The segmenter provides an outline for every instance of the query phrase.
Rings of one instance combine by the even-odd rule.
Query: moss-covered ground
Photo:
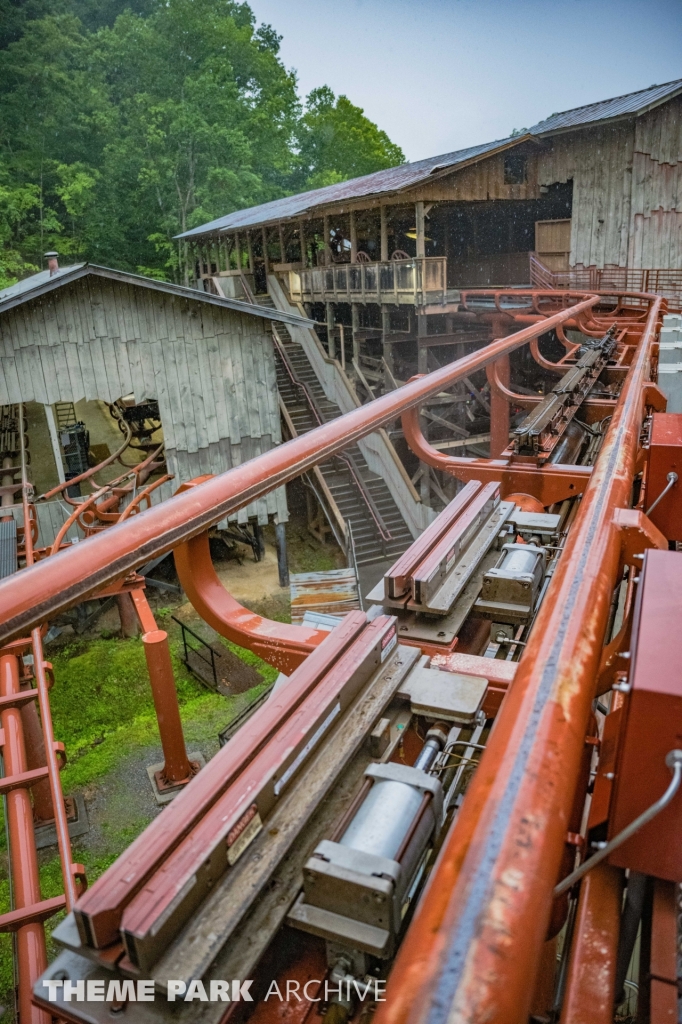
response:
[[[47,648],[47,655],[54,665],[56,682],[50,694],[55,737],[65,744],[68,760],[61,776],[64,794],[84,793],[91,830],[72,842],[74,862],[84,863],[89,881],[94,881],[161,810],[155,804],[145,766],[163,760],[141,640],[123,639],[102,628],[101,633],[81,638],[61,637]],[[160,628],[168,630],[187,749],[210,759],[218,749],[218,732],[277,677],[277,671],[249,652],[219,640],[262,674],[263,684],[237,696],[225,697],[208,690],[189,673],[181,660],[180,627],[171,619],[179,605],[160,606],[156,599],[155,615]],[[290,571],[299,572],[338,568],[340,552],[311,538],[303,523],[293,521],[288,530]],[[0,934],[0,1020],[5,1024],[14,1021],[12,937]],[[63,892],[60,864],[55,846],[39,853],[42,897],[49,898]],[[281,621],[290,621],[289,591],[276,590],[251,607],[256,612]],[[0,801],[0,914],[10,909],[11,901],[4,820]],[[196,617],[184,615],[182,619],[213,643],[219,638]],[[48,959],[57,952],[49,936],[60,916],[47,922]]]

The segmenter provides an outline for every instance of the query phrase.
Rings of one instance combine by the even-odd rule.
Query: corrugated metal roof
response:
[[[0,522],[0,578],[4,578],[13,574],[17,571],[17,526],[16,522],[13,518],[9,518]]]
[[[234,212],[175,237],[184,238],[229,230],[236,230],[299,216],[317,207],[368,196],[403,190],[416,184],[433,174],[476,159],[525,140],[528,135],[496,141],[412,163],[408,163],[322,188],[286,197],[250,208]]]
[[[40,287],[50,281],[71,273],[86,265],[82,263],[60,268],[53,276],[48,269],[30,276],[4,289],[0,290],[0,305],[8,299],[19,297]]]
[[[0,291],[0,313],[88,275],[98,276],[192,300],[230,308],[236,311],[269,320],[287,323],[297,326],[310,326],[314,321],[292,314],[234,299],[222,297],[201,290],[88,263],[82,263],[63,268],[51,276],[49,271],[42,271]]]
[[[682,79],[660,85],[655,85],[646,89],[554,114],[532,127],[529,131],[535,135],[543,135],[550,132],[565,130],[596,122],[618,118],[623,116],[640,114],[682,91]]]
[[[529,129],[527,134],[496,141],[412,163],[408,163],[323,188],[286,197],[246,209],[235,211],[175,237],[187,238],[249,228],[301,216],[321,206],[402,190],[414,186],[435,173],[451,169],[534,137],[578,127],[592,123],[642,113],[682,91],[682,79],[602,101],[553,115]]]

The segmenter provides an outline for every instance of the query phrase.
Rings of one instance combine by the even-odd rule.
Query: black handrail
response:
[[[193,671],[188,659],[188,651],[191,651],[208,664],[210,664],[212,672],[215,687],[217,688],[218,684],[218,678],[215,661],[215,652],[212,646],[190,628],[174,616],[170,617],[181,627],[184,652],[184,656],[183,661],[188,668]],[[207,648],[210,652],[210,659],[199,649],[188,646],[186,634],[187,632],[198,641],[202,646]]]

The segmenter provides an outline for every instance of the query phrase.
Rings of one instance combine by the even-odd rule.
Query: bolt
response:
[[[624,693],[626,694],[630,692],[630,684],[623,680],[617,682],[612,685],[612,690]]]

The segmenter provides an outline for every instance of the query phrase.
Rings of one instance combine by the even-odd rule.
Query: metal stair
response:
[[[347,461],[337,457],[319,467],[343,518],[350,523],[357,564],[361,565],[397,557],[412,543],[413,538],[385,481],[370,471],[358,446],[354,445],[346,451]],[[297,433],[302,434],[340,415],[339,407],[327,399],[313,368],[301,346],[294,343],[285,325],[279,322],[275,330],[283,353],[275,347],[278,389]],[[270,297],[259,295],[257,300],[260,305],[275,307]]]

